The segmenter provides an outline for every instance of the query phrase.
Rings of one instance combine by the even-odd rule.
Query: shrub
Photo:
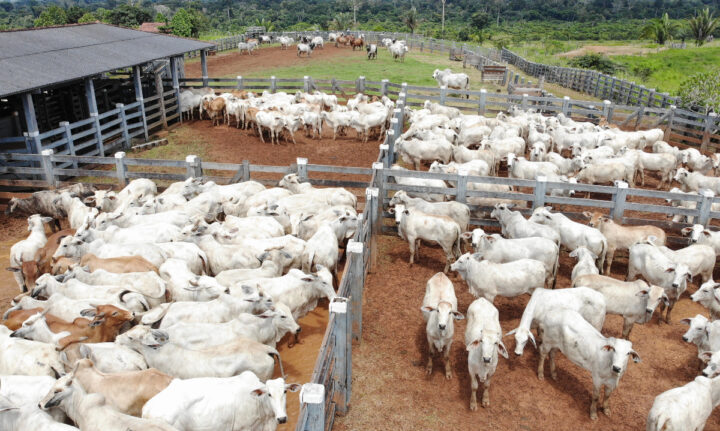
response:
[[[680,86],[678,94],[685,105],[689,107],[700,107],[707,112],[711,111],[720,112],[720,71],[714,71],[712,72],[702,73],[696,74],[685,80]]]
[[[573,58],[568,62],[571,67],[596,70],[606,74],[612,75],[622,69],[621,65],[615,63],[606,56],[595,53],[591,53]]]

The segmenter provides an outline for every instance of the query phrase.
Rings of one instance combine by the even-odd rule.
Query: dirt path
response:
[[[210,77],[224,77],[241,75],[260,70],[306,64],[309,60],[304,57],[298,57],[294,46],[284,51],[279,47],[264,47],[255,51],[253,55],[241,54],[236,50],[234,50],[208,57],[207,63],[208,67],[208,73]],[[353,51],[349,48],[343,48],[337,49],[329,43],[326,48],[314,50],[312,54],[312,61],[321,61],[329,58],[351,56]],[[185,64],[186,75],[189,79],[202,77],[200,61],[192,61]]]
[[[557,355],[558,381],[537,379],[537,352],[529,343],[522,358],[514,355],[514,339],[508,336],[503,340],[511,355],[509,361],[501,357],[490,390],[491,406],[472,413],[469,409],[470,386],[464,341],[465,320],[457,322],[451,356],[454,377],[448,381],[443,376],[441,362],[436,359],[433,375],[426,377],[424,367],[428,354],[424,323],[420,311],[426,281],[444,267],[444,258],[440,249],[421,245],[419,262],[410,269],[408,265],[408,245],[397,237],[381,236],[379,240],[379,266],[368,278],[365,296],[362,345],[353,347],[353,399],[349,415],[336,420],[336,430],[475,430],[479,428],[498,430],[644,430],[646,417],[655,397],[665,390],[685,384],[697,375],[696,346],[682,342],[681,337],[687,328],[679,319],[707,312],[684,295],[674,310],[672,323],[659,325],[656,317],[648,324],[635,326],[630,338],[642,358],[641,364],[631,364],[611,399],[612,417],[600,413],[597,423],[589,419],[591,384],[590,373],[572,364],[561,354]],[[497,298],[494,303],[499,310],[503,333],[516,328],[529,297],[525,295],[517,298]],[[459,310],[465,312],[473,300],[464,281],[451,273],[459,303]],[[574,260],[562,254],[558,287],[567,287]],[[619,336],[622,329],[622,318],[608,315],[603,332],[607,336]],[[613,276],[619,278],[625,273],[627,257],[616,255]],[[706,429],[720,429],[720,410],[716,410],[708,421]]]
[[[639,55],[658,52],[667,49],[666,47],[658,48],[649,48],[638,46],[617,46],[595,45],[587,45],[574,50],[559,54],[558,57],[574,57],[584,55],[590,53],[597,53],[610,56],[615,55]]]

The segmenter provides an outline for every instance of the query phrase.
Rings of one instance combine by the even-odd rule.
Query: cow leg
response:
[[[477,409],[477,392],[479,385],[478,379],[477,375],[473,373],[470,377],[471,383],[471,389],[470,410],[472,411],[476,411]]]
[[[591,400],[590,411],[590,416],[591,420],[596,420],[598,419],[597,414],[597,403],[598,401],[600,388],[594,385],[593,387],[593,391]]]
[[[605,269],[604,273],[609,275],[611,270],[611,266],[614,258],[614,254],[616,250],[615,248],[608,248],[606,256],[605,265]]]
[[[543,345],[539,346],[540,353],[540,357],[538,365],[538,371],[537,369],[539,381],[540,380],[544,380],[544,363],[548,352],[545,349]]]
[[[667,312],[665,316],[665,322],[669,324],[671,320],[671,313],[677,300],[675,299],[676,300],[671,299],[668,307]]]
[[[27,290],[27,289],[24,282],[23,276],[21,271],[16,271],[18,272],[13,272],[13,275],[19,288],[21,289],[23,293],[28,291]]]
[[[558,349],[551,349],[549,353],[550,359],[550,368],[551,378],[556,381],[557,379],[555,357],[557,350]]]
[[[613,391],[613,389],[606,386],[604,388],[604,398],[602,407],[603,409],[604,414],[609,417],[611,416],[611,410],[609,406],[609,399]]]
[[[51,225],[51,230],[52,228],[53,232],[62,230],[61,229],[61,223],[59,219],[53,218],[53,225]]]
[[[452,378],[451,362],[449,357],[450,353],[450,351],[451,343],[448,343],[445,347],[443,353],[443,357],[445,369],[445,378],[448,380]]]
[[[416,244],[416,240],[412,238],[410,238],[408,242],[409,242],[410,255],[409,264],[412,266],[414,263],[414,259],[417,245]]]
[[[257,124],[258,132],[261,138],[262,143],[265,143],[263,135],[262,130],[259,124]]]
[[[432,342],[429,341],[429,350],[428,361],[426,365],[426,375],[430,375],[432,374],[433,366],[433,362],[434,348]]]
[[[489,389],[490,385],[491,377],[488,377],[486,381],[484,383],[482,399],[482,406],[486,408],[490,406],[490,402]]]
[[[622,338],[627,339],[629,339],[629,336],[634,324],[634,322],[628,318],[625,318],[623,324]]]

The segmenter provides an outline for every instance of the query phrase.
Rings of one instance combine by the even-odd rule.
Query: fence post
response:
[[[56,185],[55,179],[53,171],[53,166],[51,158],[54,153],[52,149],[41,150],[41,165],[44,171],[45,180],[48,184],[50,188],[54,188]]]
[[[126,153],[121,151],[114,154],[116,167],[116,172],[119,183],[122,188],[127,185],[126,173],[126,169],[124,161]]]
[[[710,139],[711,131],[717,117],[717,114],[713,112],[706,115],[702,140],[701,147],[701,151],[707,151],[708,143],[709,145]]]
[[[521,105],[521,109],[524,111],[526,111],[528,106],[528,93],[527,95],[526,93],[522,95]]]
[[[395,139],[393,130],[387,130],[386,133],[387,139],[387,143],[380,145],[380,150],[386,150],[386,158],[385,156],[384,161],[386,168],[390,168],[395,162],[395,143],[396,139]]]
[[[305,93],[309,93],[310,89],[309,76],[304,76],[303,79],[303,90]]]
[[[388,92],[388,86],[389,80],[387,79],[382,79],[381,82],[381,93],[383,96],[387,96]]]
[[[699,209],[698,220],[696,223],[700,224],[706,227],[710,219],[710,213],[712,205],[712,201],[714,197],[714,193],[711,191],[704,188],[701,192],[702,199],[699,203]]]
[[[360,76],[357,83],[358,91],[359,92],[364,94],[365,90],[365,76]]]
[[[349,255],[350,266],[349,270],[353,273],[351,289],[352,317],[352,340],[361,342],[362,332],[362,307],[364,280],[364,243],[355,241],[349,241],[347,245],[346,250]]]
[[[121,103],[116,104],[116,109],[118,109],[121,122],[123,138],[123,148],[130,148],[131,144],[130,141],[129,132],[127,126],[127,122],[125,109],[125,105]],[[182,114],[180,114],[180,120],[182,120]],[[72,154],[74,155],[74,150]],[[178,104],[179,107],[179,101]]]
[[[612,78],[610,89],[609,92],[609,99],[614,100],[614,90],[616,82],[617,81],[615,77]]]
[[[408,84],[405,82],[404,81],[401,85],[401,91],[399,95],[400,99],[402,100],[404,104],[407,104],[406,100],[407,96],[407,90]]]
[[[635,131],[637,131],[641,123],[642,119],[644,115],[645,106],[644,105],[640,105],[638,109],[638,112],[634,128]]]
[[[535,185],[534,189],[533,208],[534,209],[545,206],[545,201],[547,185],[547,177],[541,175],[536,177]]]
[[[248,160],[244,159],[242,162],[243,168],[243,173],[242,180],[245,181],[249,181],[251,176],[250,168],[250,164]]]
[[[568,116],[569,106],[570,99],[568,96],[564,96],[563,98],[562,107],[562,113],[566,116]]]
[[[458,170],[457,175],[456,197],[455,198],[456,201],[462,203],[466,203],[467,199],[466,197],[468,176],[468,170],[463,168]]]
[[[441,105],[445,105],[446,103],[447,91],[447,87],[445,86],[441,86],[440,91],[440,103]]]
[[[72,136],[72,130],[69,121],[64,121],[59,123],[59,126],[64,128],[64,138],[66,139],[68,150],[70,155],[74,156],[76,155],[74,143]],[[73,169],[77,169],[78,167],[77,161],[74,160],[72,163]],[[126,130],[125,122],[123,122],[124,133]]]
[[[201,159],[195,155],[186,155],[187,172],[186,176],[189,178],[195,178],[202,177],[202,172]]]
[[[239,90],[243,90],[244,88],[244,82],[243,77],[238,75],[236,78],[237,82],[237,89]]]
[[[611,209],[610,214],[614,221],[620,223],[622,220],[628,189],[628,183],[621,181],[616,181],[616,192],[613,196],[612,203],[613,201],[613,206]]]
[[[607,122],[610,123],[612,120],[612,118],[614,110],[612,102],[609,100],[604,100],[603,103],[603,114],[605,117]]]
[[[480,91],[479,104],[478,114],[480,115],[484,115],[486,111],[487,95],[487,90],[485,89],[481,89]]]
[[[384,167],[383,163],[379,162],[372,163],[373,174],[376,181],[374,185],[378,190],[377,210],[376,219],[378,228],[378,232],[381,230],[383,217],[384,205],[385,194],[384,185],[384,175],[383,171]]]
[[[340,297],[335,297],[329,304],[330,313],[334,314],[335,320],[334,332],[335,346],[335,360],[334,375],[335,379],[336,410],[341,415],[347,414],[351,381],[349,380],[351,359],[350,355],[352,342],[351,337],[352,322],[348,310],[348,298]]]
[[[665,129],[664,134],[663,140],[669,143],[671,135],[673,123],[675,112],[677,107],[675,105],[671,105],[669,109],[670,109],[667,121],[667,125]]]
[[[366,188],[366,203],[364,211],[367,215],[367,218],[370,224],[369,242],[370,244],[370,260],[369,271],[374,271],[377,264],[377,235],[379,232],[379,224],[377,216],[378,212],[378,205],[379,189],[376,187]]]
[[[297,167],[297,171],[298,179],[302,182],[304,182],[308,180],[307,169],[308,158],[300,158],[299,156],[296,160]]]
[[[275,76],[271,76],[270,81],[270,90],[273,95],[276,91],[276,85],[277,85]]]
[[[325,431],[325,388],[323,384],[307,383],[302,386],[300,394],[300,401],[307,405],[308,416],[307,421],[307,431]]]

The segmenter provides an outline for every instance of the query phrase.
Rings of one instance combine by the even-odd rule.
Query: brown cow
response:
[[[90,359],[81,359],[76,364],[74,370],[74,379],[78,381],[88,393],[98,393],[103,395],[108,403],[112,405],[122,413],[134,416],[141,416],[143,406],[150,399],[166,388],[174,378],[154,368],[145,370],[114,373],[104,373],[98,370]]]
[[[353,52],[356,48],[358,48],[362,51],[364,48],[364,41],[362,38],[359,38],[352,40],[351,44]]]
[[[153,271],[158,273],[158,268],[147,260],[140,256],[126,256],[111,258],[100,258],[90,252],[81,258],[80,263],[81,267],[89,267],[89,271],[93,272],[100,269],[115,273],[146,272]]]
[[[77,260],[72,258],[63,256],[59,258],[52,258],[51,274],[54,275],[62,274],[69,270],[72,265],[76,265],[78,262]]]
[[[93,309],[87,309],[82,311],[82,315],[88,317],[93,317],[92,321],[82,318],[77,318],[71,323],[63,321],[58,321],[48,325],[51,331],[57,333],[64,331],[68,331],[72,334],[59,341],[60,350],[73,343],[91,343],[110,342],[114,341],[121,328],[127,322],[134,320],[134,313],[119,308],[112,305],[101,305]]]
[[[203,100],[203,110],[207,112],[209,117],[213,121],[213,126],[220,124],[224,118],[225,108],[225,99],[221,97],[217,97],[211,101]]]
[[[25,289],[31,291],[34,289],[37,278],[46,273],[52,273],[52,257],[59,245],[62,238],[76,234],[74,229],[66,229],[55,233],[48,238],[47,242],[36,254],[34,260],[22,262],[21,268],[15,268],[9,267],[8,270],[13,271],[22,271],[24,282],[25,280]]]
[[[31,309],[24,309],[14,310],[10,312],[2,324],[11,330],[15,331],[21,327],[23,322],[32,316],[38,313],[41,313],[45,310],[41,308],[35,308]],[[45,318],[48,323],[63,322],[61,319],[49,313],[45,313]],[[87,319],[82,319],[88,322]]]

